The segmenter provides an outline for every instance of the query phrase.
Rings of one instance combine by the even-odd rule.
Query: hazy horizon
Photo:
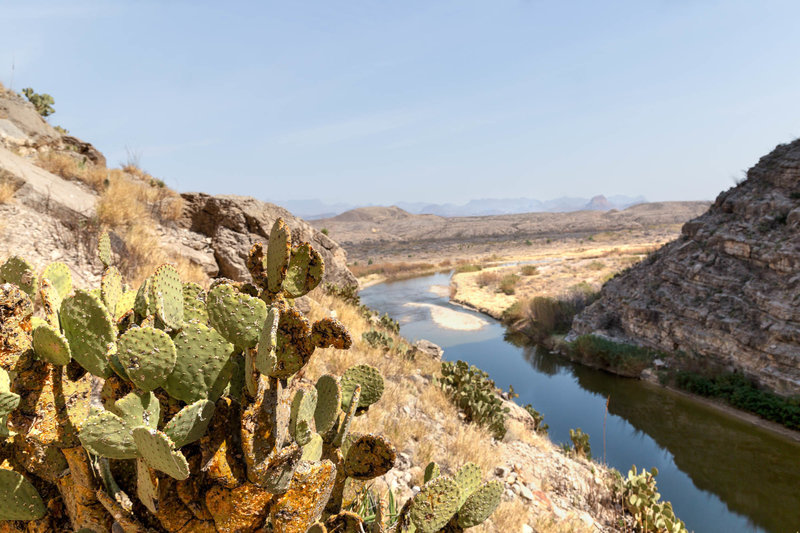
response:
[[[800,72],[792,68],[800,51],[795,25],[800,6],[792,2],[574,2],[553,4],[521,0],[490,2],[451,1],[372,4],[366,1],[250,4],[195,2],[101,2],[0,4],[5,29],[0,37],[0,82],[18,91],[27,86],[54,96],[56,112],[48,121],[97,146],[114,166],[137,154],[143,168],[179,190],[250,195],[272,201],[316,199],[329,203],[392,205],[399,202],[463,203],[480,198],[553,198],[621,194],[646,197],[648,201],[712,200],[776,145],[794,140],[800,131]]]

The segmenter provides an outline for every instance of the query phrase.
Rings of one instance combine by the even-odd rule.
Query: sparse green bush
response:
[[[495,382],[489,378],[487,373],[463,361],[455,362],[442,362],[442,375],[439,382],[443,389],[450,397],[453,402],[466,416],[468,421],[475,422],[488,428],[497,439],[502,439],[506,432],[505,421],[509,409],[503,406],[503,402],[497,395]]]
[[[477,264],[463,264],[456,266],[455,273],[459,273],[476,272],[482,270],[482,266]]]
[[[505,311],[502,319],[504,323],[525,334],[535,342],[541,342],[551,335],[558,334],[566,334],[570,329],[574,316],[594,301],[598,297],[597,293],[574,292],[560,299],[539,296],[521,302],[517,302]]]
[[[520,271],[523,276],[532,276],[537,274],[538,272],[538,267],[534,265],[523,265]]]
[[[329,230],[326,228],[322,228],[320,232],[327,236],[328,234],[329,236]]]
[[[585,364],[611,371],[618,374],[633,377],[637,376],[646,368],[661,354],[657,351],[628,344],[617,343],[599,336],[591,335],[582,335],[569,345],[569,349],[572,356]]]
[[[325,284],[323,288],[326,293],[339,298],[349,304],[356,306],[361,306],[361,304],[358,286],[339,286],[332,284]]]
[[[539,413],[530,403],[522,407],[531,415],[531,416],[534,421],[534,430],[538,433],[547,434],[549,428],[548,424],[543,423],[544,418],[543,414]]]
[[[687,371],[678,371],[674,377],[675,385],[689,392],[707,397],[720,399],[734,407],[754,413],[764,418],[778,423],[795,430],[800,430],[800,398],[785,398],[768,391],[762,390],[754,383],[739,373],[727,373],[712,377],[706,377]]]
[[[53,107],[54,103],[54,98],[50,95],[45,93],[41,94],[35,93],[32,88],[25,88],[21,91],[34,106],[36,110],[42,117],[46,117],[56,112]]]
[[[529,239],[525,241],[525,245],[527,246],[531,246],[533,244],[531,240],[530,241]]]
[[[503,276],[498,285],[499,291],[507,295],[512,295],[515,293],[516,287],[520,279],[518,275],[514,274],[508,274]]]

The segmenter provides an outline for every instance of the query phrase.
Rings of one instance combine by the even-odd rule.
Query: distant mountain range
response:
[[[499,215],[535,212],[568,212],[586,210],[607,211],[613,209],[621,209],[648,201],[642,196],[635,196],[618,195],[608,196],[599,195],[592,198],[565,197],[544,201],[528,198],[486,199],[474,199],[462,205],[450,203],[441,204],[421,202],[400,202],[393,204],[412,214],[430,214],[448,217]],[[295,215],[305,219],[312,220],[332,217],[355,208],[373,206],[377,204],[366,205],[339,203],[329,204],[317,199],[302,200],[272,201],[289,210]]]

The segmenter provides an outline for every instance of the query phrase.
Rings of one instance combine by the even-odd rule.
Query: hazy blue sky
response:
[[[800,3],[793,1],[590,1],[456,0],[221,2],[45,2],[0,0],[0,81],[54,95],[56,112],[50,121],[97,145],[114,165],[126,160],[126,148],[140,154],[142,167],[179,189],[252,195],[262,199],[320,198],[331,202],[464,201],[474,198],[525,196],[546,199],[563,195],[642,194],[651,200],[712,199],[774,146],[800,136]]]

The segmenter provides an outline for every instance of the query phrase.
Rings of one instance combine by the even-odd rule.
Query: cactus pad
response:
[[[180,448],[198,440],[205,434],[214,412],[215,407],[214,403],[208,400],[200,400],[183,408],[164,426],[163,431],[174,443],[176,448]]]
[[[121,297],[123,292],[121,275],[117,267],[109,266],[104,272],[101,279],[101,294],[103,302],[111,315],[116,317],[116,310],[117,304]]]
[[[131,434],[131,428],[124,422],[122,418],[109,411],[99,410],[87,418],[79,434],[79,438],[84,448],[96,455],[113,459],[133,459],[139,455]]]
[[[157,268],[151,279],[150,294],[155,306],[156,316],[167,326],[172,329],[180,329],[184,319],[183,285],[177,271],[172,265],[164,264]]]
[[[288,489],[295,472],[300,462],[302,455],[302,449],[295,443],[292,444],[279,450],[270,460],[261,486],[273,494],[282,494]]]
[[[334,318],[325,318],[314,323],[312,330],[311,337],[312,343],[319,348],[325,348],[332,347],[345,350],[349,349],[352,345],[352,339],[350,335],[343,324]]]
[[[267,315],[266,305],[263,300],[238,292],[231,284],[219,284],[209,291],[207,299],[207,307],[210,324],[224,337],[241,349],[252,348],[257,344]]]
[[[131,428],[143,425],[155,429],[158,425],[160,421],[160,404],[158,398],[151,392],[140,395],[135,393],[130,393],[116,401],[113,405],[109,407],[109,411],[119,416],[127,427]]]
[[[342,447],[348,436],[353,419],[359,402],[361,391],[361,386],[357,384],[356,385],[348,403],[349,406],[342,421],[334,440],[332,444],[336,447]]]
[[[40,277],[42,279],[48,279],[57,291],[60,298],[62,300],[70,294],[72,290],[72,278],[69,268],[64,263],[58,262],[53,262],[46,266]]]
[[[173,398],[189,403],[204,399],[215,401],[221,396],[231,377],[233,369],[230,357],[234,347],[229,343],[215,330],[201,324],[187,323],[173,339],[177,355],[174,369],[162,386]]]
[[[133,310],[134,308],[137,292],[132,290],[123,292],[116,306],[116,311],[114,315],[115,320],[119,321],[123,317],[129,312]]]
[[[461,467],[455,474],[454,479],[459,486],[460,491],[459,506],[461,506],[466,500],[478,487],[481,483],[482,479],[482,474],[479,466],[471,462],[468,462]]]
[[[147,277],[142,283],[137,292],[134,304],[134,310],[139,317],[145,317],[155,314],[155,308],[154,301],[151,296],[151,277]]]
[[[298,437],[298,424],[304,421],[305,427],[302,433],[309,433],[308,438],[310,440],[310,422],[314,415],[317,403],[317,393],[316,389],[299,389],[295,394],[291,405],[289,425],[289,432],[298,442],[301,446],[307,443],[308,439],[301,439],[306,442],[302,442]]]
[[[107,269],[111,264],[111,245],[109,236],[108,232],[104,232],[99,236],[98,245],[98,255],[100,260]]]
[[[426,483],[434,479],[440,475],[440,468],[437,463],[432,461],[427,466],[424,472],[424,482]]]
[[[180,452],[175,450],[174,444],[168,436],[157,430],[144,427],[137,427],[132,430],[133,439],[139,452],[146,462],[148,466],[165,473],[176,480],[183,480],[189,477],[189,467],[185,457]]]
[[[105,378],[109,377],[113,374],[106,355],[108,343],[115,342],[117,331],[110,315],[100,299],[86,291],[78,290],[73,295],[65,299],[61,306],[61,323],[73,357],[83,368],[97,376]]]
[[[147,327],[141,327],[129,330],[119,337],[117,344],[117,357],[129,378],[139,389],[146,391],[152,390],[162,385],[173,370],[176,363],[176,348],[172,340],[163,330]]]
[[[277,332],[277,348],[276,352],[277,364],[270,376],[281,379],[287,379],[300,370],[308,361],[313,351],[313,346],[309,346],[308,339],[310,331],[308,320],[296,309],[290,308],[281,312]]]
[[[137,495],[140,500],[151,513],[158,514],[158,478],[152,474],[150,469],[144,459],[138,458],[136,462],[137,480]]]
[[[383,475],[393,468],[396,458],[396,452],[394,446],[382,437],[377,435],[368,434],[360,437],[348,449],[344,464],[344,473],[349,477],[359,480],[369,480]]]
[[[266,267],[267,263],[262,242],[255,242],[252,246],[248,254],[246,265],[256,286],[266,289],[268,285]]]
[[[324,270],[324,262],[322,256],[308,243],[303,243],[291,251],[291,257],[285,279],[282,286],[287,295],[293,298],[297,298],[306,294],[318,286],[322,279]]]
[[[289,266],[291,251],[291,238],[290,231],[282,218],[278,218],[275,222],[271,230],[268,243],[267,262],[267,283],[269,292],[274,293],[280,292],[283,283]]]
[[[342,409],[346,411],[349,407],[349,402],[356,384],[361,385],[361,393],[358,406],[359,411],[365,409],[379,400],[383,393],[384,389],[384,381],[379,371],[375,368],[369,365],[362,364],[354,366],[345,371],[341,379],[342,401]]]
[[[316,384],[317,396],[317,405],[314,413],[315,425],[318,432],[322,434],[326,433],[332,428],[336,421],[341,403],[341,392],[338,381],[333,375],[323,375],[318,380]]]
[[[409,517],[419,533],[435,533],[446,525],[458,510],[459,488],[454,480],[445,476],[440,476],[424,485],[420,492],[413,498],[409,510]]]
[[[39,292],[43,306],[43,310],[47,323],[60,330],[60,323],[59,314],[60,306],[63,300],[54,286],[48,278],[42,278],[39,285]]]
[[[17,408],[20,402],[20,396],[12,392],[8,391],[0,391],[0,418],[4,417],[10,414],[13,410]]]
[[[32,337],[34,350],[37,356],[51,364],[63,366],[68,364],[71,359],[71,354],[69,345],[67,339],[61,334],[59,330],[48,324],[41,324],[34,329]]]
[[[208,323],[208,315],[205,303],[205,292],[201,286],[195,283],[183,283],[184,317],[184,322],[194,322],[204,324]]]
[[[0,464],[0,521],[13,520],[23,520],[28,521],[42,518],[48,510],[35,487],[22,475],[12,470],[4,468]]]
[[[481,485],[469,496],[461,507],[458,512],[458,525],[463,528],[473,527],[483,522],[492,514],[499,504],[504,490],[502,482],[497,481],[493,481]]]
[[[323,450],[323,440],[320,434],[316,433],[313,433],[309,441],[302,446],[302,452],[301,461],[319,461],[321,458]]]
[[[264,375],[270,375],[274,370],[277,363],[276,349],[277,339],[277,330],[279,321],[280,313],[278,309],[274,307],[269,309],[266,319],[261,332],[258,344],[258,350],[255,362],[256,369]]]
[[[18,256],[10,256],[0,268],[0,281],[13,284],[29,295],[33,299],[38,291],[38,281],[33,267],[24,259]]]

